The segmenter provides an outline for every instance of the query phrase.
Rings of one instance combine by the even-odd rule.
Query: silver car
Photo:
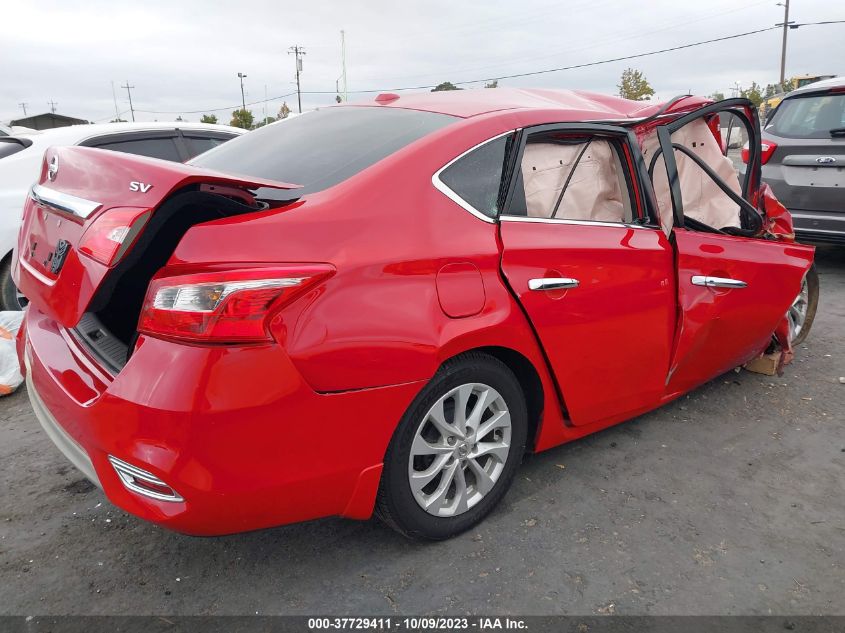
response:
[[[789,93],[766,121],[762,134],[762,177],[772,188],[776,196],[792,213],[797,236],[805,240],[845,243],[845,78],[834,78],[813,83]]]

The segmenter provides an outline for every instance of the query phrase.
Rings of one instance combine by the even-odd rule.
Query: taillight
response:
[[[150,210],[141,208],[118,208],[107,211],[97,218],[82,236],[79,246],[79,251],[101,263],[110,266],[119,260],[135,240],[151,214]]]
[[[769,141],[763,141],[761,144],[761,164],[765,164],[769,161],[777,147],[777,144]],[[741,150],[741,158],[742,162],[747,164],[749,159],[749,148],[747,142]]]
[[[280,308],[333,274],[334,267],[322,264],[311,264],[264,268],[256,268],[172,275],[165,269],[150,283],[139,320],[138,332],[155,336],[218,343],[253,342],[272,340],[268,327],[269,320]]]

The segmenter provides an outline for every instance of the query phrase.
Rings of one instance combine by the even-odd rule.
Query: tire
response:
[[[26,304],[22,304],[18,294],[17,289],[11,276],[11,256],[8,256],[0,265],[0,309],[7,311],[21,311]]]
[[[819,297],[819,276],[815,264],[813,264],[808,271],[805,278],[807,288],[806,311],[801,329],[791,342],[793,347],[800,345],[806,340],[809,334],[816,315]]]
[[[473,352],[448,360],[414,400],[400,421],[388,448],[376,503],[376,514],[386,524],[409,538],[424,540],[442,540],[456,535],[476,525],[496,506],[510,486],[524,454],[528,424],[525,399],[516,376],[504,363],[488,355]],[[465,402],[466,426],[458,413],[461,399]],[[424,487],[420,487],[433,471],[439,472]],[[459,436],[450,431],[461,427],[467,432]],[[468,432],[474,425],[478,432]]]

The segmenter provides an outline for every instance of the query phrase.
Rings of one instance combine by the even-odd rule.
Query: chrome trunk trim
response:
[[[49,188],[35,183],[30,190],[30,198],[37,203],[47,206],[83,219],[87,218],[96,211],[102,207],[102,203],[91,201]]]

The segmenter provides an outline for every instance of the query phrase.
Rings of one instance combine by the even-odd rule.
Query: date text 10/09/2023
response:
[[[309,631],[332,630],[433,631],[455,631],[464,630],[487,631],[510,630],[524,630],[528,627],[523,619],[507,617],[424,617],[393,618],[389,617],[316,617],[308,619],[308,627]]]

